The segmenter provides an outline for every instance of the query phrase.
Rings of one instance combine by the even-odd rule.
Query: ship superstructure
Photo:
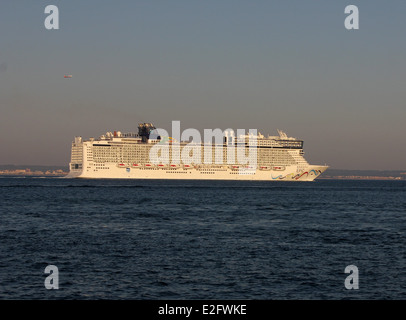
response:
[[[303,156],[303,141],[295,138],[289,137],[283,132],[278,130],[279,136],[264,136],[260,133],[254,136],[250,134],[235,137],[226,131],[221,142],[208,143],[203,142],[177,141],[171,137],[152,134],[158,130],[150,123],[140,123],[137,133],[108,132],[97,139],[91,138],[85,141],[80,137],[75,137],[72,146],[69,178],[155,179],[187,179],[244,180],[297,181],[312,181],[327,169],[327,165],[310,165]]]

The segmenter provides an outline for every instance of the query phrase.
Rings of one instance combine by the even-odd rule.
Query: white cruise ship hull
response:
[[[142,168],[133,168],[129,167],[121,168],[117,167],[112,164],[108,170],[103,169],[99,170],[95,169],[84,172],[70,172],[65,178],[109,179],[162,179],[195,180],[252,180],[275,181],[313,181],[329,167],[323,166],[312,165],[304,170],[298,172],[296,166],[288,167],[284,171],[264,170],[232,170],[228,168],[220,169],[185,169],[181,168],[173,169],[162,169],[156,168],[152,169]]]

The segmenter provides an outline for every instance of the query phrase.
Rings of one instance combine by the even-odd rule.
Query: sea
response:
[[[406,181],[346,180],[317,180],[313,182],[211,181],[153,180],[91,180],[56,178],[17,178],[1,177],[0,182],[0,300],[181,300],[207,299],[278,300],[402,300],[406,299]]]

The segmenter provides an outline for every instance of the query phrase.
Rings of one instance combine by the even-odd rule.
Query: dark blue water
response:
[[[0,299],[354,299],[406,299],[406,181],[347,181],[319,180],[315,182],[268,182],[93,180],[0,178]],[[47,290],[43,283],[47,276],[44,272],[46,265],[56,265],[59,271],[59,290]],[[359,271],[359,290],[347,290],[343,284],[348,275],[343,271],[347,265],[356,265]]]

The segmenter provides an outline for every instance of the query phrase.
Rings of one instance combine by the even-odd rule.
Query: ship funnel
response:
[[[142,142],[147,142],[147,141],[149,138],[151,131],[155,130],[156,129],[154,125],[151,123],[140,123],[138,126],[138,133],[141,138],[142,138]]]

